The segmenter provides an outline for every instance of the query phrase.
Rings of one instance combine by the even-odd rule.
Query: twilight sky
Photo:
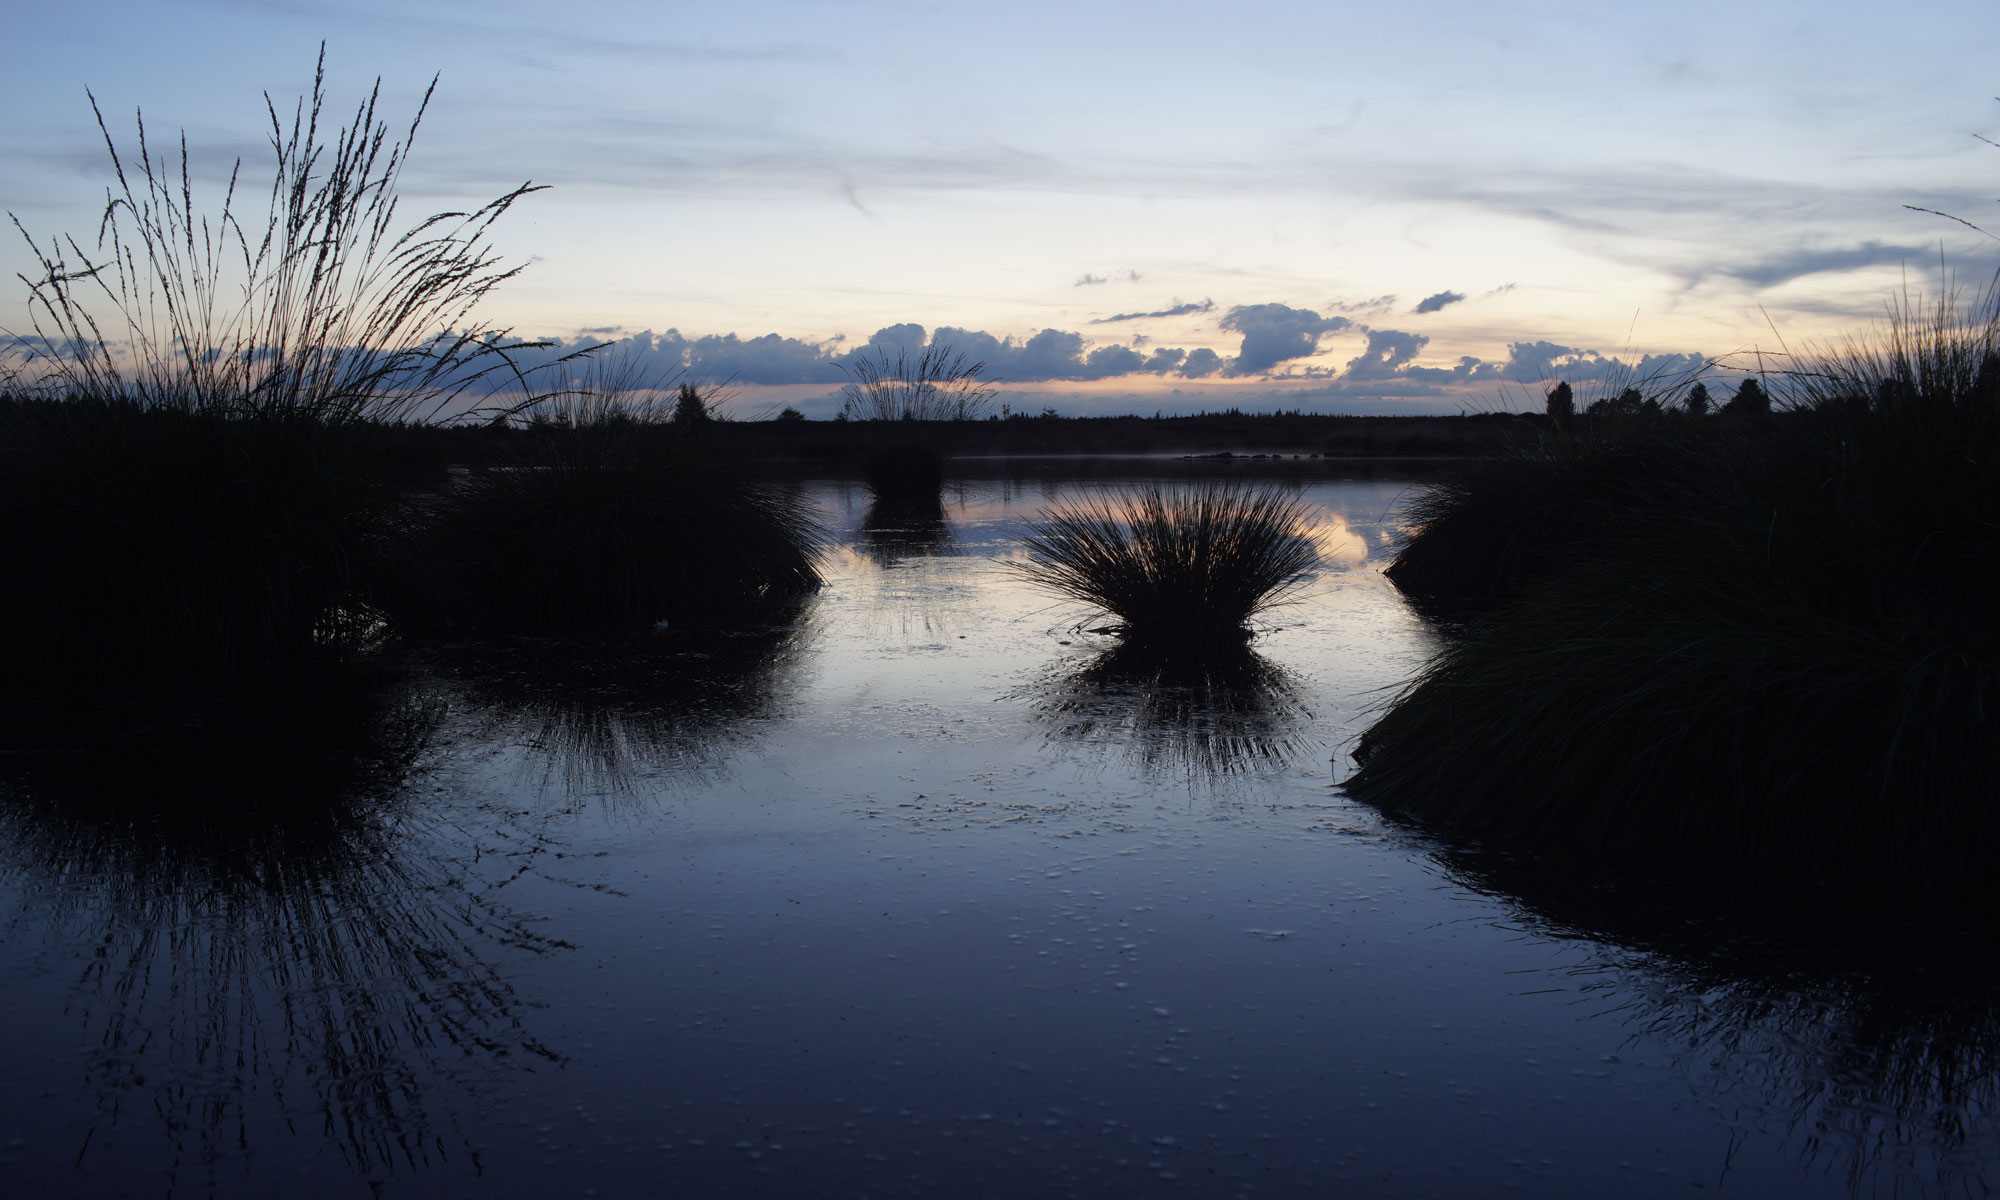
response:
[[[262,92],[286,105],[307,88],[321,38],[338,116],[381,75],[393,124],[404,121],[434,72],[443,77],[402,187],[409,216],[481,201],[524,181],[554,185],[508,214],[494,244],[529,269],[485,310],[489,321],[528,336],[629,337],[653,360],[732,387],[745,417],[786,401],[825,416],[843,355],[864,344],[943,336],[987,361],[1017,410],[1144,411],[1224,407],[1446,412],[1539,404],[1543,381],[1644,375],[1694,356],[1754,365],[1754,353],[1865,329],[1894,289],[1936,290],[1941,252],[1972,288],[1992,278],[2000,243],[1904,205],[1942,209],[2000,230],[2000,138],[2000,5],[1990,0],[1908,0],[1894,15],[1880,2],[1388,3],[830,3],[636,4],[102,2],[14,13],[0,137],[0,203],[34,234],[94,238],[109,171],[83,89],[92,89],[121,140],[140,106],[155,137],[182,127],[215,201],[234,156],[250,180],[268,181]],[[24,329],[23,285],[0,294],[0,328]],[[0,252],[9,279],[32,263],[11,233]]]

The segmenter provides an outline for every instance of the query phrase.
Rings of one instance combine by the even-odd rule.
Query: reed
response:
[[[1170,489],[1154,484],[1132,491],[1054,506],[1023,541],[1026,554],[1013,568],[1030,582],[1111,615],[1128,641],[1188,650],[1242,643],[1252,616],[1288,599],[1307,581],[1318,564],[1318,553],[1307,533],[1308,506],[1276,488],[1252,489],[1229,482],[1210,482]]]
[[[38,277],[28,279],[31,331],[17,339],[27,380],[48,392],[212,414],[335,422],[438,419],[492,380],[518,377],[506,332],[479,323],[476,307],[521,268],[503,266],[488,244],[491,228],[519,199],[541,189],[526,183],[473,210],[440,212],[405,226],[398,215],[400,177],[432,93],[430,89],[400,137],[378,111],[380,81],[343,126],[328,120],[323,44],[311,93],[285,117],[266,93],[273,176],[261,230],[239,202],[240,161],[215,212],[201,211],[184,136],[176,154],[151,142],[139,118],[135,144],[122,148],[91,98],[113,176],[94,249],[69,236],[38,240],[14,219],[36,262]]]
[[[945,346],[934,344],[916,352],[873,348],[858,352],[842,365],[852,380],[843,388],[842,419],[866,424],[870,432],[861,460],[864,479],[878,500],[903,507],[937,499],[943,483],[948,455],[931,426],[939,422],[962,422],[979,416],[994,390],[984,379],[985,365]]]

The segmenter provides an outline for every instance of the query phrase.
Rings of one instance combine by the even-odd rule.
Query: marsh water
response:
[[[1933,924],[1766,921],[1754,901],[1690,897],[1605,863],[1592,870],[1447,840],[1351,801],[1338,790],[1355,736],[1441,637],[1380,576],[1408,485],[1395,480],[1304,481],[1326,567],[1297,603],[1269,614],[1244,656],[1195,671],[1127,657],[1077,609],[1030,589],[1003,566],[1047,503],[1110,484],[1042,474],[954,483],[938,512],[877,512],[853,483],[804,484],[836,541],[824,590],[779,624],[612,639],[405,647],[356,722],[325,745],[251,744],[194,725],[73,754],[11,754],[0,789],[1,1176],[21,1195],[1689,1195],[1984,1195],[1999,1145],[1995,999],[1984,942]]]

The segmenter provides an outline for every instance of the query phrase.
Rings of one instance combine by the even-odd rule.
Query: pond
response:
[[[1198,674],[1123,659],[1080,611],[1027,587],[1003,566],[1047,503],[1111,484],[1043,476],[954,483],[937,513],[878,513],[855,484],[805,484],[837,541],[826,586],[785,625],[612,640],[417,647],[370,705],[367,732],[323,746],[204,744],[200,729],[71,758],[19,755],[0,786],[0,1019],[6,1028],[0,1169],[25,1194],[1495,1195],[1983,1195],[1999,1143],[1995,1003],[1985,943],[1934,925],[1820,928],[1675,895],[1611,866],[1595,873],[1441,839],[1345,798],[1353,740],[1439,637],[1381,577],[1408,485],[1380,479],[1303,482],[1327,565],[1299,602],[1268,615],[1244,658]]]

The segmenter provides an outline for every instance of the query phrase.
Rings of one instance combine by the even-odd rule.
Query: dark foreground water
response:
[[[14,1195],[1691,1195],[1984,1195],[2000,1147],[1998,1022],[1985,942],[1914,923],[1817,929],[1759,921],[1623,879],[1436,841],[1345,799],[1334,786],[1368,711],[1425,656],[1433,637],[1379,576],[1402,487],[1384,482],[1313,484],[1328,568],[1302,603],[1273,615],[1245,659],[1198,677],[1106,654],[1075,611],[1028,590],[997,565],[1062,483],[968,485],[936,516],[871,513],[859,488],[813,488],[841,542],[826,589],[784,627],[600,642],[428,648],[376,700],[366,741],[313,750],[174,734],[127,754],[20,760],[0,788],[0,1176]],[[212,819],[215,793],[247,816]]]

